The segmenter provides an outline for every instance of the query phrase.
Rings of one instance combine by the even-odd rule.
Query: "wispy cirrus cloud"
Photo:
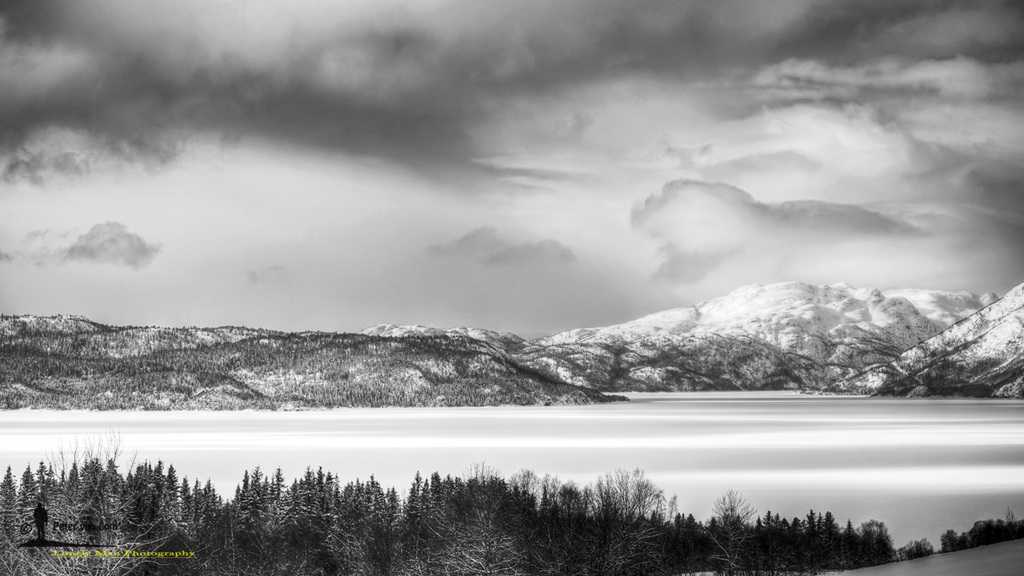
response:
[[[889,57],[852,66],[830,65],[816,60],[800,59],[789,59],[760,70],[752,80],[753,87],[766,91],[766,96],[777,98],[822,100],[827,99],[853,100],[870,91],[940,96],[956,99],[1006,98],[1019,96],[1024,85],[1024,62],[1008,62],[984,63],[972,58],[957,56],[949,59],[909,60],[905,58]]]

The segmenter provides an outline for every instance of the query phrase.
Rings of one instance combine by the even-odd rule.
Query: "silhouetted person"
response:
[[[35,523],[37,530],[37,540],[41,541],[45,541],[45,527],[48,521],[48,514],[42,503],[39,502],[33,513]]]

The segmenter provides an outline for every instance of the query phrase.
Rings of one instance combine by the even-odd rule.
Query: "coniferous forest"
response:
[[[408,575],[432,574],[627,575],[713,573],[732,575],[810,574],[874,565],[931,554],[932,547],[925,539],[896,550],[883,521],[840,522],[829,512],[809,511],[804,517],[784,518],[770,511],[760,514],[736,492],[727,492],[714,505],[711,518],[700,520],[680,510],[640,470],[611,472],[584,486],[523,470],[507,478],[481,464],[459,476],[416,475],[404,490],[384,487],[373,478],[349,481],[329,471],[308,469],[299,479],[286,479],[281,471],[246,470],[233,494],[219,494],[211,482],[186,477],[169,464],[147,462],[120,467],[117,453],[57,459],[27,467],[19,476],[8,466],[0,487],[3,538],[0,544],[0,573],[16,576],[42,574]],[[943,552],[1024,536],[1024,521],[980,521],[970,532],[942,536]],[[101,547],[23,547],[34,539],[32,510],[40,501],[49,512],[47,542]]]

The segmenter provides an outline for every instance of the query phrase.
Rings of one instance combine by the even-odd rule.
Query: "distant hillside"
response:
[[[1011,291],[998,301],[933,337],[906,351],[895,361],[871,367],[850,380],[849,385],[873,390],[882,395],[1008,397],[1024,398],[1024,283]]]
[[[169,328],[105,326],[77,316],[0,316],[0,408],[192,409],[294,409],[357,406],[457,406],[596,403],[623,399],[555,380],[511,361],[504,352],[473,338],[449,334],[420,338],[391,338],[358,334],[288,333],[246,328]]]

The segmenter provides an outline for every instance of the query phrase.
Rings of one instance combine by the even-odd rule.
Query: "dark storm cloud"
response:
[[[696,82],[739,70],[751,72],[793,57],[842,64],[878,56],[869,47],[884,41],[886,55],[944,58],[959,54],[988,61],[1020,56],[1022,39],[999,31],[1021,20],[1021,11],[1012,2],[829,2],[655,1],[635,3],[575,1],[502,3],[454,2],[438,5],[434,19],[385,8],[361,21],[344,10],[324,7],[314,32],[289,20],[279,23],[286,36],[267,39],[267,54],[255,54],[260,43],[240,41],[258,33],[222,5],[160,3],[112,2],[81,3],[68,0],[8,0],[1,9],[0,74],[23,80],[0,90],[0,151],[7,150],[4,177],[39,181],[49,169],[62,170],[40,150],[19,151],[35,130],[54,125],[86,132],[109,154],[156,163],[175,159],[180,139],[200,130],[233,138],[251,135],[357,154],[385,157],[421,167],[457,164],[472,169],[476,143],[471,130],[493,112],[493,99],[526,93],[547,93],[563,87],[618,77],[644,75]],[[958,16],[969,16],[965,25],[944,35],[959,42],[951,54],[937,48],[921,51],[919,38],[952,26]],[[594,119],[582,113],[565,129],[568,138],[586,131]],[[197,17],[219,10],[223,26],[202,26]]]
[[[530,264],[570,264],[576,259],[572,251],[561,243],[551,239],[545,239],[534,242],[514,242],[502,237],[493,227],[480,227],[450,242],[429,247],[432,253],[440,255],[453,255],[474,260],[483,264],[496,266]]]
[[[0,263],[5,263],[13,261],[13,257],[10,255],[2,251],[0,251]]]
[[[1024,50],[1024,38],[1018,33],[1024,23],[1024,6],[1012,0],[995,0],[984,2],[957,0],[909,0],[897,2],[879,2],[872,0],[849,0],[817,3],[788,34],[781,37],[774,49],[776,59],[813,57],[820,60],[849,65],[860,60],[895,55],[913,59],[946,58],[962,55],[989,61],[1004,61],[1019,58]]]
[[[0,12],[5,24],[3,31],[5,36],[17,40],[27,40],[31,41],[48,39],[59,32],[60,27],[58,23],[63,20],[61,13],[61,3],[53,0],[5,0]]]
[[[171,161],[179,154],[178,138],[197,131],[215,131],[231,138],[253,135],[358,153],[381,154],[414,161],[416,156],[445,156],[462,147],[464,117],[473,113],[456,90],[446,91],[446,71],[432,69],[433,41],[424,33],[406,30],[360,31],[323,37],[304,44],[299,37],[274,66],[246,61],[244,55],[212,57],[200,45],[190,50],[178,43],[162,45],[122,34],[105,35],[104,24],[86,19],[80,25],[59,14],[73,12],[70,4],[46,0],[7,7],[0,14],[7,31],[2,49],[14,54],[0,60],[26,80],[21,87],[0,89],[0,146],[8,152],[4,177],[40,180],[47,169],[61,169],[48,159],[54,153],[24,148],[36,130],[57,126],[87,133],[105,154],[151,163]],[[345,58],[358,53],[356,79]],[[185,42],[203,42],[208,39],[173,38]],[[404,86],[402,73],[416,77]]]
[[[706,74],[720,64],[740,64],[760,52],[769,33],[757,28],[762,19],[802,2],[780,3],[767,10],[748,3],[656,2],[628,6],[613,2],[566,2],[517,5],[460,3],[444,5],[450,17],[476,18],[478,30],[405,18],[397,13],[356,26],[328,10],[323,18],[339,20],[336,27],[320,34],[293,34],[274,58],[255,58],[239,49],[214,49],[210,31],[184,25],[197,5],[183,4],[181,14],[170,13],[158,2],[151,13],[133,3],[92,5],[64,0],[6,1],[0,12],[8,64],[25,80],[0,101],[0,142],[9,153],[18,150],[34,130],[51,125],[86,131],[112,153],[151,160],[173,160],[178,149],[166,143],[167,133],[212,130],[231,137],[250,134],[357,153],[391,157],[408,162],[466,162],[472,145],[466,132],[484,113],[482,101],[492,96],[553,89],[557,86],[626,73],[655,73],[679,77]],[[4,177],[38,180],[47,167],[60,171],[61,167],[31,151],[8,159]],[[583,115],[571,130],[581,133],[590,122]],[[223,30],[223,36],[251,33],[243,27]],[[116,21],[136,19],[139,32]]]
[[[130,267],[137,270],[148,265],[159,251],[161,246],[145,241],[141,236],[129,231],[125,225],[117,222],[106,222],[108,223],[94,225],[89,231],[79,237],[63,251],[63,260],[103,263]]]

